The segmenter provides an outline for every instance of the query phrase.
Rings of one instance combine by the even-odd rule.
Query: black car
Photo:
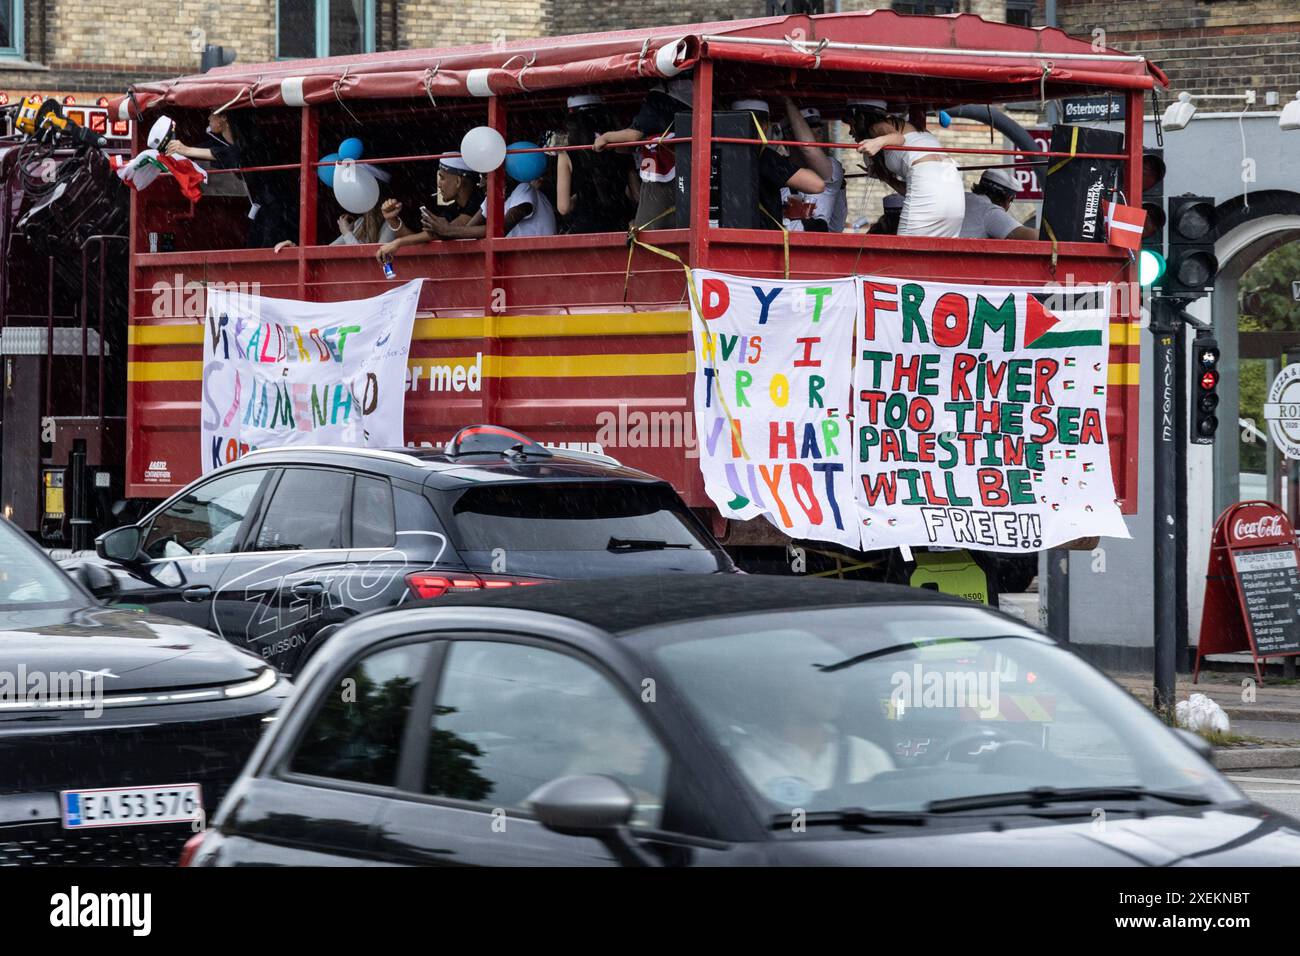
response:
[[[557,578],[585,578],[662,572],[711,573],[735,571],[725,552],[668,483],[599,455],[548,450],[519,434],[493,426],[472,426],[460,432],[445,449],[364,450],[333,447],[291,447],[255,452],[201,478],[150,512],[138,524],[110,531],[96,540],[98,560],[107,564],[115,580],[100,595],[114,603],[141,606],[210,628],[239,646],[250,648],[285,673],[294,673],[335,626],[360,612],[467,590],[492,591]],[[61,562],[70,569],[95,558],[81,556]]]
[[[754,576],[654,577],[554,584],[491,596],[479,593],[365,616],[342,628],[305,669],[281,720],[263,740],[210,828],[186,847],[191,865],[287,864],[542,865],[1174,865],[1300,864],[1300,824],[1252,804],[1210,764],[1205,741],[1171,730],[1109,679],[1045,636],[1002,614],[932,592],[879,584]]]
[[[259,658],[189,624],[159,616],[107,608],[7,521],[0,520],[0,767],[0,864],[175,864],[185,841],[213,812],[289,692],[288,683]],[[88,566],[79,575],[94,582],[105,572]]]

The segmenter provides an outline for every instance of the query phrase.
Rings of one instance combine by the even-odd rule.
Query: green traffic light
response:
[[[1159,281],[1166,271],[1166,261],[1161,254],[1151,249],[1143,248],[1139,254],[1139,284],[1144,287],[1148,287]]]

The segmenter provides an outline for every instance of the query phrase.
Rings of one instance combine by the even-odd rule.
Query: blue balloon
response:
[[[357,160],[361,158],[363,153],[363,143],[357,138],[353,137],[344,140],[340,145],[338,151],[339,158]]]
[[[335,166],[322,166],[317,169],[319,177],[322,183],[328,187],[333,188],[334,173],[337,167]],[[339,160],[342,157],[337,153],[331,153],[321,157],[320,162],[331,162]]]
[[[505,162],[505,169],[508,176],[518,182],[530,182],[542,176],[545,172],[547,163],[545,154],[539,152],[518,154],[513,152],[507,154]],[[509,150],[526,149],[537,149],[536,144],[526,141],[520,141],[510,145]]]
[[[951,124],[951,116],[945,111],[940,110],[938,113],[939,122],[941,127],[947,129]]]

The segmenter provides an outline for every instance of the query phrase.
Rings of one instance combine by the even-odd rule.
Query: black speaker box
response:
[[[711,156],[709,217],[711,227],[764,229],[759,203],[759,145],[714,144]],[[693,144],[684,144],[676,148],[676,225],[680,228],[688,227],[690,219],[690,194],[692,175]],[[713,136],[756,139],[758,134],[749,111],[720,111],[713,114]],[[685,112],[676,114],[674,132],[677,137],[690,137],[692,132],[692,113]]]
[[[1039,238],[1047,241],[1053,237],[1060,242],[1106,242],[1106,232],[1101,202],[1112,199],[1112,191],[1119,186],[1122,164],[1120,160],[1080,158],[1052,157],[1048,160]],[[1123,132],[1068,125],[1056,125],[1052,127],[1051,151],[1067,153],[1124,153],[1124,136]]]

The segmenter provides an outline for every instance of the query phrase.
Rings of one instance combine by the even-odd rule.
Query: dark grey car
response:
[[[284,672],[296,672],[327,635],[355,614],[474,589],[493,593],[542,580],[670,572],[709,574],[736,570],[718,543],[667,482],[600,456],[548,450],[508,430],[493,428],[486,443],[473,434],[442,449],[383,450],[291,447],[255,452],[194,482],[133,525],[109,531],[97,541],[98,556],[78,556],[61,562],[71,571],[90,561],[107,565],[113,578],[96,592],[111,603],[139,606],[214,630],[238,646],[249,648]]]
[[[190,842],[191,863],[211,866],[249,864],[585,865],[1226,865],[1300,864],[1300,825],[1250,802],[1210,764],[1204,742],[1171,730],[1109,679],[1043,635],[999,613],[935,593],[883,585],[787,578],[657,576],[546,585],[491,597],[481,594],[365,616],[342,628],[304,672],[283,718],[265,737],[207,834]]]

